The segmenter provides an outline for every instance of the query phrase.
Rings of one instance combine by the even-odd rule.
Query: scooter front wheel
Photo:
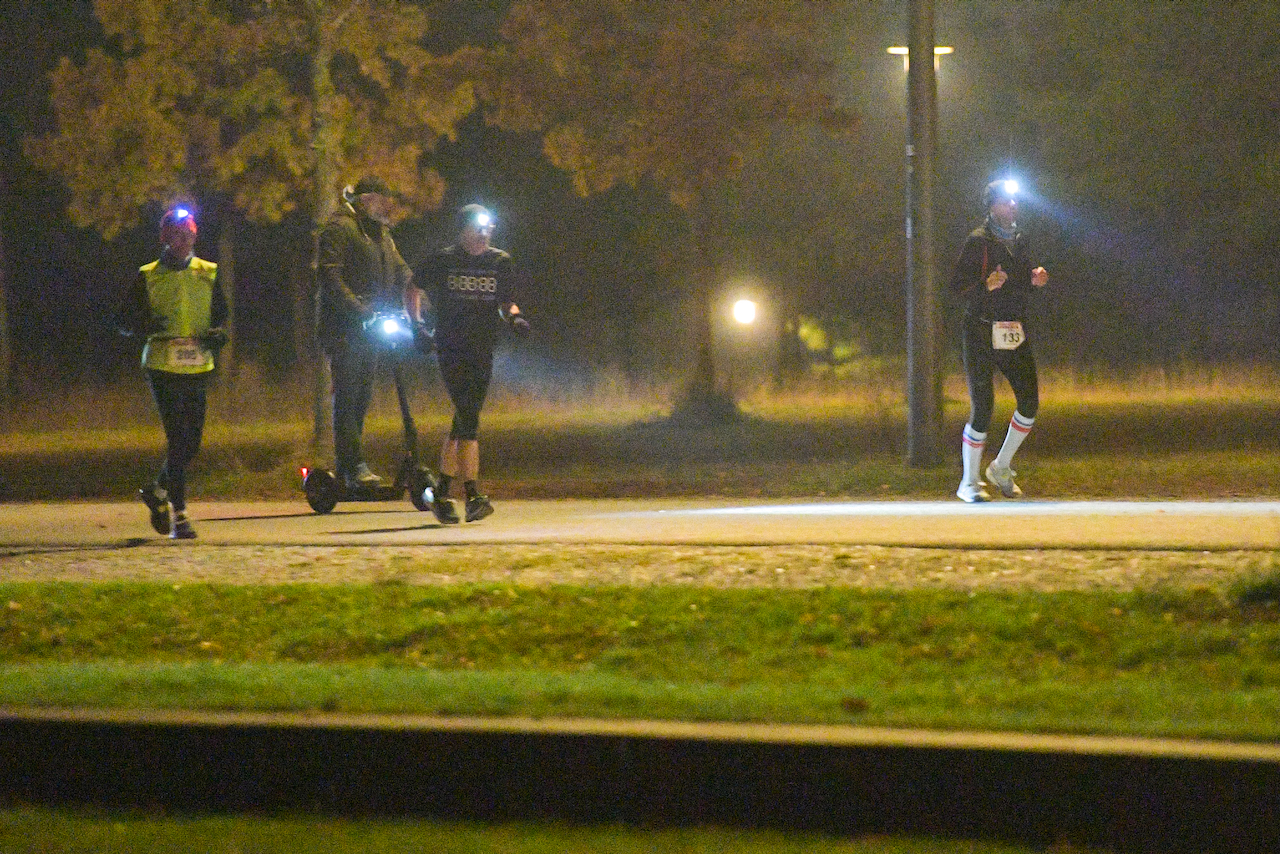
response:
[[[308,504],[316,513],[323,514],[331,512],[337,504],[340,496],[339,486],[336,478],[331,472],[321,469],[313,469],[308,472],[303,482],[304,490]]]
[[[411,503],[419,511],[429,511],[437,484],[436,477],[428,470],[421,467],[415,467],[409,474],[407,486]],[[430,491],[430,496],[426,493]]]

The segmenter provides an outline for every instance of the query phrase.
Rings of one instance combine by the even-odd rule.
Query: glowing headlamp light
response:
[[[1003,191],[1010,197],[1016,196],[1020,189],[1019,183],[1013,179],[1008,179],[1003,182]]]
[[[473,220],[473,224],[478,228],[487,228],[493,226],[493,218],[487,213],[478,213]]]

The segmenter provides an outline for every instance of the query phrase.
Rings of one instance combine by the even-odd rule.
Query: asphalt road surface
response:
[[[315,514],[300,496],[296,502],[193,502],[189,509],[203,545],[387,545],[504,543],[765,545],[770,544],[841,544],[973,548],[1280,549],[1280,501],[1002,501],[970,506],[957,501],[774,501],[714,499],[498,501],[496,514],[479,522],[445,527],[407,502],[345,502],[328,514]],[[72,547],[105,546],[156,538],[141,502],[0,504],[0,547]]]

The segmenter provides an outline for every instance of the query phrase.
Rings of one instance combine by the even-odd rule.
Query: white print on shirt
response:
[[[496,292],[497,280],[495,276],[473,275],[466,275],[451,273],[447,279],[447,286],[450,291],[462,294],[473,294],[478,293],[491,294]]]

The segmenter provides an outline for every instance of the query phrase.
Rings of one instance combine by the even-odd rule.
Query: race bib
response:
[[[1021,322],[1017,321],[995,321],[992,326],[992,345],[995,350],[1015,350],[1025,341],[1025,334]]]
[[[189,337],[171,339],[166,342],[166,362],[168,366],[175,368],[181,368],[202,367],[206,362],[207,354],[196,338]]]

